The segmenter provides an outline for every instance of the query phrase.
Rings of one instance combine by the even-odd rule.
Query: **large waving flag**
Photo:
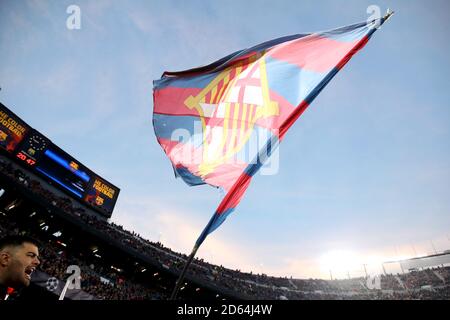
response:
[[[172,163],[176,175],[192,186],[206,184],[224,189],[226,194],[196,243],[195,249],[203,242],[207,235],[216,229],[237,206],[249,185],[253,176],[275,149],[287,131],[333,77],[337,74],[356,52],[363,48],[375,31],[392,14],[388,14],[384,18],[352,25],[324,32],[288,36],[266,42],[248,49],[238,51],[204,67],[178,72],[165,72],[160,80],[154,81],[154,107],[153,124],[158,141]]]

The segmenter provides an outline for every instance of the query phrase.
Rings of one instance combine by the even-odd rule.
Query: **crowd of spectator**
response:
[[[206,282],[213,283],[215,287],[237,292],[243,297],[257,299],[450,299],[450,267],[442,267],[432,270],[424,270],[395,275],[381,275],[381,290],[368,289],[365,278],[357,278],[345,280],[294,279],[274,277],[250,273],[246,273],[211,264],[200,259],[195,259],[188,271],[188,275]],[[187,257],[183,254],[177,253],[165,247],[159,242],[152,242],[141,237],[137,234],[126,230],[121,226],[96,217],[89,209],[84,207],[71,199],[55,193],[50,186],[37,177],[33,177],[5,158],[0,158],[0,168],[3,174],[13,178],[27,188],[34,194],[39,196],[46,200],[50,206],[58,208],[66,213],[76,217],[95,230],[100,234],[106,235],[116,242],[128,248],[130,254],[143,254],[164,269],[181,272]],[[115,282],[113,286],[107,285],[100,281],[99,275],[95,276],[95,271],[87,269],[89,274],[93,274],[92,278],[85,279],[91,289],[98,298],[109,299],[144,299],[155,297],[155,293],[149,289],[135,284],[124,284],[119,291]],[[56,275],[60,273],[56,260],[50,258],[51,264],[43,266],[49,273]],[[56,259],[55,253],[46,248],[45,253]],[[67,264],[65,260],[58,255],[62,265]]]
[[[105,266],[90,264],[88,265],[82,254],[75,252],[70,252],[61,248],[53,241],[44,241],[40,247],[40,257],[41,263],[38,268],[48,275],[61,280],[67,277],[66,271],[68,266],[73,265],[77,265],[81,270],[81,289],[100,300],[155,300],[164,299],[167,297],[161,292],[124,278],[113,271],[109,271]],[[16,222],[12,221],[3,215],[0,215],[0,237],[8,235],[25,234],[36,239],[42,239],[39,235],[29,230],[23,230]]]

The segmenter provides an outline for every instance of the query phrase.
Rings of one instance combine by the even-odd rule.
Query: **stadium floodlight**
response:
[[[68,246],[64,243],[60,241],[55,241],[62,246],[66,247]]]
[[[61,231],[58,231],[54,233],[53,232],[53,236],[57,238],[61,236],[62,235]]]
[[[10,211],[11,210],[16,206],[15,202],[13,202],[6,207],[5,208],[6,211]]]
[[[111,270],[112,269],[118,272],[122,272],[122,269],[118,268],[114,266],[111,266]]]
[[[10,204],[5,207],[5,210],[8,211],[12,210],[12,209],[17,207],[21,204],[22,200],[21,201],[18,197],[17,199],[13,200]]]

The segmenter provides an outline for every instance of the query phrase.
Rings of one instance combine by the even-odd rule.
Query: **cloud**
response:
[[[131,10],[128,14],[130,20],[135,27],[142,32],[147,33],[157,33],[161,32],[161,27],[157,25],[155,18],[155,16],[150,13],[151,14],[147,14],[145,11],[135,10]]]
[[[168,11],[163,8],[158,7],[159,14],[155,15],[150,11],[140,11],[134,10],[129,12],[128,18],[137,29],[144,33],[147,39],[152,39],[157,42],[162,41],[173,43],[172,50],[165,52],[160,60],[160,64],[168,66],[169,70],[185,69],[207,64],[239,49],[240,37],[230,31],[229,27],[219,21],[209,21],[205,18],[200,18],[195,14],[185,11],[180,12],[172,10]]]
[[[53,108],[57,113],[62,113],[66,112],[66,108],[73,111],[73,116],[66,117],[65,121],[55,121],[49,129],[52,136],[70,135],[73,138],[91,137],[92,131],[98,130],[100,126],[104,125],[111,116],[115,116],[114,112],[119,108],[116,94],[117,90],[116,78],[112,71],[103,71],[94,73],[91,78],[82,81],[82,73],[78,63],[71,61],[57,66],[52,70],[47,73],[45,77],[33,78],[34,84],[39,90],[42,95],[50,97],[52,103],[45,104],[47,108]],[[76,95],[83,94],[86,96],[84,105],[76,105]],[[80,124],[82,124],[82,130],[80,130]],[[90,95],[84,93],[89,91]]]
[[[57,66],[51,70],[41,72],[46,74],[37,74],[35,78],[36,85],[42,90],[44,95],[53,96],[63,96],[72,91],[76,84],[79,79],[79,68],[71,62],[66,62]]]
[[[155,197],[141,198],[136,197],[132,198],[129,197],[121,202],[114,215],[112,220],[116,223],[123,225],[126,229],[135,231],[145,238],[156,242],[160,240],[165,246],[170,248],[176,252],[180,252],[186,254],[190,253],[194,244],[207,222],[186,209],[182,209],[172,204],[166,203]],[[252,247],[243,247],[229,234],[220,234],[216,233],[209,236],[202,245],[197,254],[197,258],[202,258],[211,263],[225,266],[232,269],[238,269],[250,271],[256,268],[258,259],[252,253]]]

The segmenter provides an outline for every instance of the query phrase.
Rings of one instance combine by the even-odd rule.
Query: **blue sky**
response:
[[[280,171],[273,176],[256,176],[238,208],[219,229],[208,237],[197,254],[210,262],[245,271],[299,277],[328,277],[331,267],[335,276],[361,275],[363,263],[367,263],[371,272],[379,271],[380,261],[429,253],[450,248],[450,137],[449,46],[448,36],[450,4],[446,1],[236,1],[5,1],[0,2],[0,101],[84,164],[122,189],[112,220],[152,240],[162,242],[177,251],[188,253],[222,197],[216,189],[206,186],[191,188],[174,178],[170,163],[156,141],[152,126],[152,81],[159,78],[164,70],[174,71],[205,65],[230,53],[279,36],[325,30],[366,20],[368,5],[378,5],[383,12],[389,7],[397,12],[332,81],[291,129],[280,147]],[[66,29],[67,8],[72,3],[81,8],[81,30]]]

